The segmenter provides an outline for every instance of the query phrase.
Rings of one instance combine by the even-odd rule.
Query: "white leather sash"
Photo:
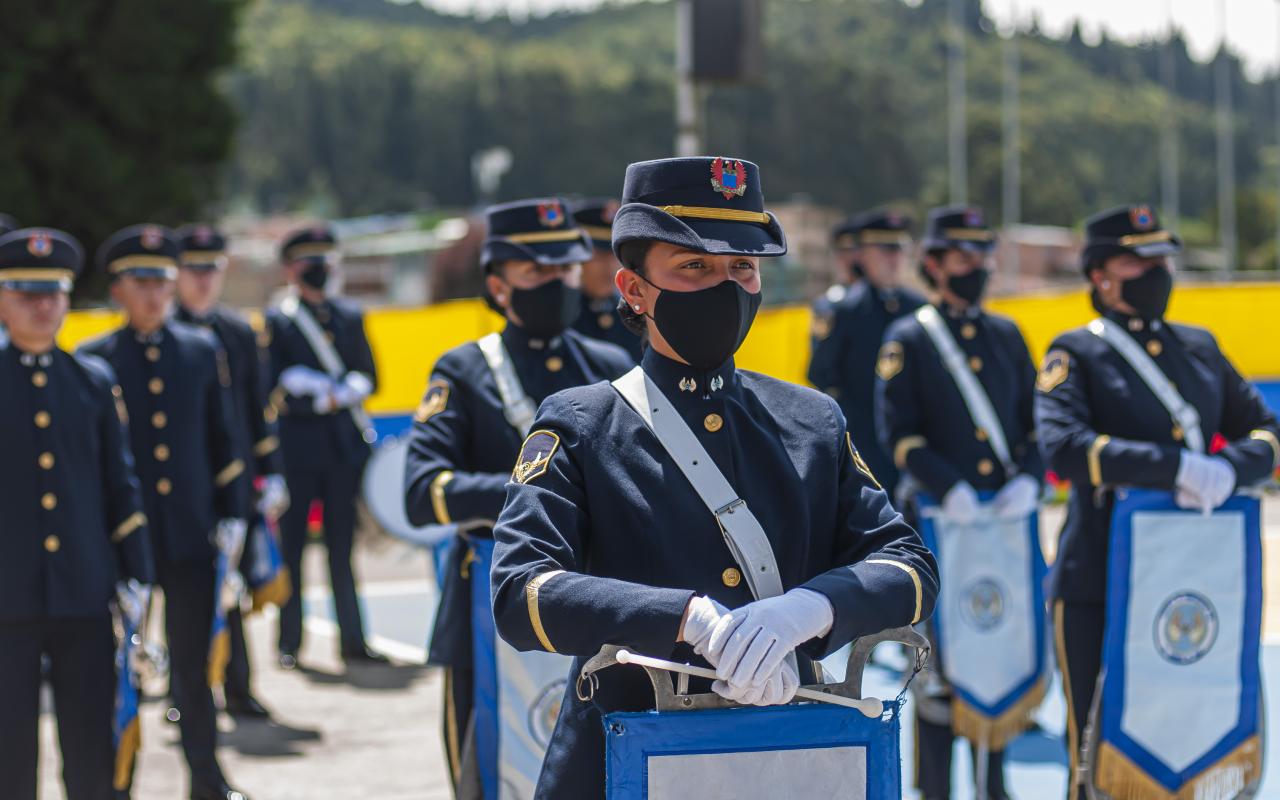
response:
[[[1115,322],[1106,318],[1098,318],[1088,324],[1089,331],[1107,343],[1132,367],[1169,413],[1171,418],[1181,429],[1188,448],[1198,453],[1205,453],[1205,444],[1198,411],[1180,395],[1174,385],[1155,362],[1131,335]]]
[[[327,374],[336,381],[342,381],[348,371],[346,366],[337,350],[325,335],[322,329],[305,305],[301,303],[296,295],[289,294],[279,303],[280,312],[296,324]],[[372,421],[360,403],[347,408],[348,413],[366,443],[374,443],[376,436]]]
[[[537,407],[525,392],[499,333],[493,333],[483,337],[478,341],[478,345],[494,377],[503,406],[504,417],[523,437],[527,437],[536,415]]]
[[[934,306],[925,305],[916,312],[915,316],[931,339],[940,356],[944,366],[952,377],[964,401],[972,421],[987,434],[990,446],[1009,477],[1017,473],[1017,468],[1012,458],[1002,424],[992,405],[989,397],[978,379],[968,365],[962,351],[952,335],[945,321]]]
[[[641,417],[647,426],[655,435],[718,522],[728,548],[741,569],[755,598],[760,599],[782,595],[783,588],[775,554],[764,530],[744,500],[740,498],[672,404],[639,366],[613,382],[614,388]]]

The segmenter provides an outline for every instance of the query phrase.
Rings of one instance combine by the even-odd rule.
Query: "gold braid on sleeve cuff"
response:
[[[1103,485],[1101,458],[1102,451],[1111,440],[1109,435],[1098,435],[1088,449],[1087,458],[1088,470],[1091,484],[1097,488]]]
[[[546,651],[552,653],[557,652],[548,637],[543,625],[540,613],[538,596],[541,588],[547,581],[556,576],[564,574],[564,570],[553,570],[541,574],[528,581],[525,588],[529,617],[532,628],[539,642]]]
[[[905,437],[899,440],[895,446],[894,451],[894,463],[901,470],[906,469],[906,458],[911,451],[927,445],[927,440],[922,436],[915,435]]]
[[[132,514],[117,526],[112,534],[111,539],[113,543],[118,543],[122,541],[146,523],[146,517],[144,513],[139,511]]]
[[[914,625],[920,621],[922,613],[923,596],[922,585],[918,574],[914,568],[899,561],[888,559],[870,559],[865,563],[891,565],[908,573],[914,585],[915,597],[915,609],[910,624]]]
[[[225,487],[242,474],[245,468],[243,460],[237,459],[230,463],[219,472],[215,478],[215,486],[220,489]]]

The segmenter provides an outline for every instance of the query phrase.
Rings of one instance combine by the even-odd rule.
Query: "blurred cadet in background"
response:
[[[614,254],[610,243],[613,218],[619,206],[616,200],[586,202],[573,212],[574,221],[590,238],[592,245],[592,256],[582,264],[582,312],[572,327],[582,334],[618,345],[627,351],[636,363],[641,359],[641,338],[622,325],[618,307],[620,298],[613,279],[621,267]]]

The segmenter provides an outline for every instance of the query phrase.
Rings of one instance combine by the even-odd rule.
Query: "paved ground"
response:
[[[364,583],[364,606],[373,644],[396,658],[402,666],[345,671],[337,658],[329,598],[323,587],[323,558],[319,548],[311,548],[306,565],[308,633],[301,659],[308,669],[286,674],[274,666],[274,617],[256,617],[249,626],[258,695],[276,711],[277,725],[241,724],[224,717],[221,760],[231,780],[257,800],[324,800],[342,798],[389,800],[442,800],[449,797],[439,739],[441,679],[437,670],[420,666],[435,600],[426,553],[409,545],[376,540],[359,550],[356,567]],[[1041,712],[1042,731],[1019,739],[1009,751],[1011,790],[1021,800],[1062,797],[1065,782],[1064,711],[1060,689],[1055,687]],[[134,796],[138,800],[174,800],[185,797],[186,779],[175,728],[162,721],[164,703],[148,702],[143,711],[144,744]],[[1269,594],[1265,619],[1264,673],[1268,676],[1267,698],[1280,704],[1280,604],[1279,592]],[[1280,499],[1267,501],[1266,573],[1268,586],[1280,585]],[[44,719],[41,800],[62,798],[52,721]],[[888,670],[872,668],[867,674],[868,694],[896,695],[898,677]],[[967,799],[967,758],[957,757],[956,799]],[[903,740],[904,772],[911,775],[910,714],[906,714]],[[1264,784],[1261,798],[1280,798],[1280,779],[1272,776]],[[1056,536],[1061,518],[1050,512],[1042,524],[1047,539]],[[1280,767],[1280,743],[1273,737],[1267,752],[1270,767]]]

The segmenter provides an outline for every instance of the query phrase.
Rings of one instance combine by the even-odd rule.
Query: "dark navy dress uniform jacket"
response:
[[[59,617],[105,617],[117,580],[127,577],[154,584],[155,577],[147,527],[134,465],[117,405],[115,376],[109,365],[91,356],[74,356],[55,348],[40,363],[11,345],[0,347],[0,439],[5,450],[0,461],[0,622]]]
[[[285,465],[290,471],[323,472],[345,463],[363,467],[372,451],[346,408],[322,414],[315,412],[312,396],[299,397],[288,394],[278,384],[280,374],[289,366],[300,365],[327,374],[300,328],[276,308],[267,313],[267,326],[271,364],[272,404],[279,414],[280,439]],[[356,304],[332,297],[318,306],[303,302],[333,345],[348,371],[364,373],[377,389],[377,368],[365,330],[363,314]]]
[[[523,436],[506,420],[496,381],[477,343],[471,342],[445,353],[434,367],[423,402],[416,413],[407,456],[405,492],[407,517],[414,525],[458,523],[471,535],[488,537],[506,498],[506,486],[520,450]],[[589,338],[570,330],[550,341],[530,338],[520,327],[508,326],[501,335],[524,391],[536,405],[551,394],[567,388],[616,378],[634,366],[628,355],[618,347]],[[458,547],[452,553],[431,647],[431,662],[459,667],[471,662],[468,548]]]
[[[1061,334],[1050,346],[1038,378],[1035,407],[1041,447],[1050,468],[1073,484],[1053,575],[1053,596],[1074,603],[1103,603],[1105,596],[1110,523],[1116,485],[1173,490],[1184,441],[1170,415],[1132,367],[1110,345],[1084,327]],[[1219,454],[1234,466],[1238,486],[1247,486],[1269,477],[1280,460],[1277,423],[1256,389],[1237,372],[1210,332],[1193,326],[1137,319],[1113,312],[1107,315],[1131,332],[1185,399],[1198,410],[1206,447],[1218,432],[1228,441]]]
[[[149,342],[140,341],[135,330],[127,326],[84,346],[85,351],[109,361],[118,376],[128,414],[130,441],[143,491],[144,504],[158,563],[212,560],[216,552],[211,536],[219,519],[248,517],[248,491],[243,460],[238,457],[231,434],[227,368],[224,354],[211,333],[170,319]]]
[[[908,289],[881,291],[863,282],[848,289],[834,302],[824,295],[814,306],[812,354],[808,372],[809,383],[836,399],[848,422],[850,432],[872,471],[891,494],[897,482],[898,472],[889,453],[882,448],[878,434],[875,407],[875,370],[877,357],[886,331],[894,321],[913,312],[926,302],[924,297]]]
[[[753,601],[715,520],[654,435],[611,385],[603,383],[555,394],[543,403],[517,472],[523,482],[512,482],[497,528],[492,584],[497,630],[517,649],[554,651],[576,656],[573,674],[605,644],[619,644],[656,657],[704,663],[676,639],[687,603],[695,594],[705,594],[732,608]],[[649,350],[643,368],[672,403],[769,534],[785,589],[803,586],[828,596],[835,610],[832,633],[803,647],[805,656],[820,658],[859,636],[915,622],[930,614],[936,590],[936,564],[914,531],[903,521],[854,449],[838,406],[826,395],[754,373],[735,371],[732,361],[712,375],[698,374]],[[539,798],[602,797],[604,792],[604,742],[599,708],[578,700],[570,679],[539,781]],[[602,673],[594,701],[606,711],[653,709],[652,689],[643,671],[633,667],[616,667]],[[682,379],[697,380],[695,392],[680,391]]]
[[[898,466],[938,502],[958,481],[966,481],[977,491],[1000,489],[1010,478],[991,447],[989,434],[973,421],[959,389],[923,325],[913,316],[895,322],[887,331],[877,366],[877,408],[883,445]],[[1043,461],[1035,442],[1033,400],[1036,369],[1021,333],[1011,320],[975,309],[966,314],[956,314],[944,304],[937,308],[987,395],[1002,427],[1017,474],[1026,474],[1041,482],[1044,477]]]

